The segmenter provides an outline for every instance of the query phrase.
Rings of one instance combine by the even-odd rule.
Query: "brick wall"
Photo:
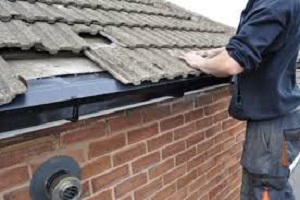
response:
[[[20,138],[14,138],[0,143],[0,199],[9,200],[29,200],[28,186],[32,175],[39,165],[49,158],[56,155],[66,155],[72,157],[81,164],[84,190],[84,199],[93,200],[108,200],[113,199],[134,200],[154,199],[187,200],[239,200],[238,196],[241,174],[239,163],[244,136],[245,124],[234,120],[228,117],[227,108],[229,101],[229,86],[224,86],[220,88],[195,94],[191,94],[179,99],[169,100],[159,103],[82,121],[28,134]]]

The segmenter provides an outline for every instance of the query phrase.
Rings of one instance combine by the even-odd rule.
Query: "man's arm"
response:
[[[224,48],[222,49],[218,49],[221,50],[215,56],[206,58],[192,52],[188,53],[181,57],[183,59],[193,68],[201,71],[207,74],[209,74],[213,75],[217,77],[226,77],[238,74],[242,72],[243,72],[243,68],[239,65],[240,64],[230,57],[226,49]]]
[[[205,73],[211,74],[218,77],[224,77],[241,73],[242,72],[256,70],[259,68],[263,58],[263,54],[267,48],[271,45],[276,38],[283,30],[287,21],[286,17],[287,15],[285,9],[279,10],[272,3],[272,6],[258,7],[249,14],[247,23],[242,26],[238,34],[231,38],[225,50],[211,58],[204,58],[191,52],[184,55],[181,58],[185,60],[191,67],[202,71]]]

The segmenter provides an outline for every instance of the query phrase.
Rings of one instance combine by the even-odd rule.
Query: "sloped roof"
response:
[[[143,81],[151,81],[156,82],[164,78],[171,79],[178,77],[186,77],[191,74],[198,74],[198,72],[188,67],[183,61],[171,56],[173,52],[225,46],[227,42],[232,29],[201,16],[193,14],[169,3],[158,0],[0,0],[0,48],[18,48],[24,50],[33,49],[37,51],[44,51],[50,54],[57,54],[61,51],[71,51],[75,53],[84,52],[87,57],[99,64],[100,67],[108,71],[117,79],[126,84],[139,84]],[[113,41],[113,45],[104,45],[96,47],[92,47],[78,34],[87,33],[92,35],[99,34],[106,36]],[[12,84],[11,80],[7,81],[7,77],[1,81],[0,90],[0,103],[8,103],[15,94],[24,93],[24,87],[16,87],[11,94],[6,94],[11,98],[3,98],[3,90]],[[1,59],[0,73],[6,75],[1,71],[6,71],[9,66]],[[23,84],[17,79],[13,79],[17,85]]]

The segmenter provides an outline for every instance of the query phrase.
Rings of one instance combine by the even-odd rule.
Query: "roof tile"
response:
[[[10,69],[7,63],[0,57],[0,101],[0,105],[2,105],[8,103],[12,101],[16,95],[20,94],[25,93],[26,89],[26,87],[17,77]]]
[[[179,76],[186,77],[190,74],[194,75],[198,73],[197,71],[190,68],[183,62],[177,59],[171,58],[170,54],[166,50],[152,49],[139,49],[131,50],[126,48],[120,47],[107,47],[105,48],[91,49],[86,51],[86,55],[100,65],[104,69],[108,71],[116,78],[124,83],[132,83],[138,86],[143,81],[149,81],[156,82],[163,78],[172,79]],[[112,60],[112,56],[114,59]]]

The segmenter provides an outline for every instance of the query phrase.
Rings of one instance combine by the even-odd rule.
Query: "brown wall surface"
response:
[[[186,95],[185,97],[170,100],[91,119],[84,120],[32,133],[0,143],[0,199],[9,200],[30,200],[28,189],[31,177],[39,165],[51,157],[58,155],[65,155],[73,157],[81,165],[85,200],[108,200],[112,199],[135,200],[154,199],[185,200],[238,200],[241,175],[241,169],[239,163],[245,131],[245,123],[234,120],[228,116],[227,109],[230,97],[230,89],[228,85],[204,92]]]

